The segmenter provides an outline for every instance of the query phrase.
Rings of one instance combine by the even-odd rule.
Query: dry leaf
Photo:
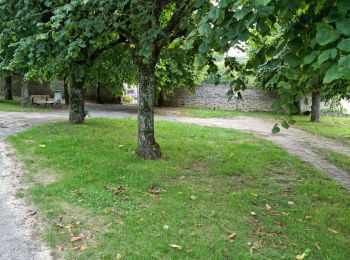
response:
[[[149,193],[153,194],[154,195],[159,195],[160,194],[162,190],[160,188],[153,186],[150,188],[149,189]]]
[[[235,242],[237,236],[238,235],[234,232],[228,236],[229,242],[233,243],[234,242]]]
[[[44,148],[47,146],[45,145],[41,144],[43,145],[39,145],[39,147]]]
[[[182,249],[182,247],[178,245],[174,244],[170,244],[169,246],[175,249],[180,250]]]
[[[59,245],[58,244],[57,249],[58,252],[62,252],[64,250],[64,246],[63,245]]]
[[[267,210],[271,210],[272,207],[268,204],[265,204]]]
[[[126,190],[125,189],[123,186],[120,186],[113,191],[113,195],[116,195],[121,193]]]
[[[339,233],[335,230],[331,228],[328,228],[328,231],[332,233],[336,234]]]
[[[119,145],[119,148],[123,148],[125,146],[123,145]]]
[[[59,229],[61,229],[65,226],[59,223],[56,223],[56,227]]]
[[[197,196],[193,195],[190,197],[192,200],[196,200],[197,198]]]
[[[81,251],[85,251],[87,248],[87,246],[85,245],[80,245],[79,250]]]
[[[160,195],[157,195],[151,194],[153,200],[157,201],[161,199]]]
[[[169,229],[169,226],[168,225],[164,225],[163,227],[165,230]]]
[[[36,215],[37,211],[36,213],[36,210],[29,210],[28,212],[28,216],[32,216]]]
[[[319,242],[316,242],[315,244],[318,250],[321,250],[321,248],[319,244]]]
[[[288,201],[289,206],[290,205],[294,205],[294,202],[290,201]]]
[[[303,254],[299,255],[297,255],[296,258],[295,256],[296,260],[303,260],[305,257],[306,256],[304,252]]]
[[[71,237],[70,241],[72,242],[76,242],[82,240],[82,237],[80,236],[76,236],[78,237],[72,236],[74,237]]]
[[[122,256],[119,252],[116,257],[117,260],[123,259],[122,258]]]
[[[253,216],[256,216],[257,214],[257,212],[256,214],[253,210],[250,214]]]

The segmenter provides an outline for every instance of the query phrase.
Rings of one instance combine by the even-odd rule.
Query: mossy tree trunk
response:
[[[30,102],[29,93],[29,83],[28,81],[24,79],[22,82],[21,87],[21,105],[24,106],[28,106]]]
[[[311,122],[319,122],[320,118],[320,91],[314,91],[312,94],[312,99],[311,116]]]
[[[69,90],[68,85],[65,81],[64,86],[64,92],[65,104],[68,105],[69,105],[70,101],[69,103]]]
[[[155,61],[147,64],[138,64],[138,79],[139,87],[138,94],[139,98],[138,129],[138,147],[136,152],[141,158],[154,160],[162,157],[160,146],[156,143],[154,135],[154,110],[155,76]]]
[[[12,85],[12,76],[6,76],[5,79],[5,87],[4,92],[5,100],[13,100]]]
[[[69,99],[70,97],[70,107],[69,122],[73,124],[80,124],[84,123],[85,118],[86,114],[85,112],[84,95],[84,84],[82,81],[76,82],[78,81],[73,80],[71,85],[70,88]]]

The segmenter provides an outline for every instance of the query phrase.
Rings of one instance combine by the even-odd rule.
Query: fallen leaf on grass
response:
[[[160,195],[157,195],[151,194],[153,200],[157,201],[161,199]]]
[[[124,222],[121,220],[119,220],[115,222],[119,225],[124,225]]]
[[[318,250],[321,250],[321,248],[319,244],[319,242],[316,242],[315,244]]]
[[[296,255],[295,259],[296,257],[296,260],[303,260],[305,258],[306,254],[304,253],[300,255]]]
[[[85,245],[80,245],[79,250],[81,251],[83,251],[87,250],[87,246]]]
[[[281,222],[275,222],[276,225],[280,227],[284,227],[284,224]]]
[[[250,213],[250,215],[255,216],[257,215],[257,213],[253,211]]]
[[[123,148],[125,146],[123,145],[119,145],[119,148]]]
[[[265,206],[267,210],[271,210],[272,207],[268,204],[265,204]]]
[[[65,228],[63,227],[65,226],[59,223],[56,223],[56,227],[59,229]]]
[[[57,247],[57,251],[60,252],[64,251],[64,246],[62,245],[58,245]]]
[[[197,198],[197,196],[193,195],[190,197],[192,200],[196,200]]]
[[[47,146],[45,145],[41,144],[43,145],[39,145],[39,147],[44,148]]]
[[[328,228],[328,231],[332,233],[336,234],[339,233],[335,230],[331,228]]]
[[[181,250],[183,248],[181,246],[174,244],[170,244],[169,246],[177,250]]]
[[[80,236],[75,236],[71,237],[70,241],[73,242],[81,241],[82,239],[82,237]]]
[[[288,201],[288,205],[295,205],[294,202],[290,201]]]
[[[233,233],[228,236],[229,242],[231,243],[235,242],[237,235],[234,231]]]
[[[119,252],[116,257],[117,260],[123,259],[122,258],[122,256]]]
[[[119,188],[114,189],[113,194],[114,195],[116,195],[122,193],[124,190],[125,192],[125,187],[121,186],[117,187]]]

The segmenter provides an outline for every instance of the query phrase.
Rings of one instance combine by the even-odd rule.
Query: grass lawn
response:
[[[309,122],[309,118],[305,117],[297,116],[295,121],[297,121],[296,126],[297,127],[314,134],[330,138],[333,138],[345,144],[350,145],[350,117],[345,117],[325,116],[321,116],[321,119],[319,123],[313,123]]]
[[[42,111],[42,109],[31,107],[22,107],[19,100],[15,100],[9,101],[2,98],[0,98],[0,111],[15,112],[33,112]]]
[[[116,120],[106,119],[89,119],[85,125],[70,125],[66,123],[58,123],[36,127],[8,138],[9,142],[14,145],[28,170],[25,178],[31,189],[18,192],[29,197],[37,204],[39,214],[48,222],[44,236],[59,256],[71,259],[150,259],[294,259],[298,255],[306,254],[305,259],[350,259],[350,194],[317,170],[269,142],[238,131],[166,122],[156,122],[156,136],[166,157],[161,161],[143,161],[135,156],[136,138],[136,121],[131,119]]]
[[[339,167],[343,169],[350,174],[350,159],[348,156],[331,151],[323,151],[323,152],[328,160],[332,162]]]
[[[340,141],[350,145],[350,117],[339,117],[333,116],[321,115],[321,119],[320,123],[310,123],[310,116],[295,116],[293,117],[296,121],[295,127],[299,128],[314,134],[330,138],[338,139]],[[239,116],[250,116],[267,118],[280,120],[285,117],[283,115],[269,112],[249,112],[229,111],[219,110],[201,109],[185,108],[181,108],[181,115],[184,116],[204,118],[233,118]]]

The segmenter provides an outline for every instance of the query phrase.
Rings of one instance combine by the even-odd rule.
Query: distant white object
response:
[[[344,110],[345,114],[350,114],[350,101],[345,100],[341,100],[341,105],[344,107],[345,111]]]
[[[62,100],[62,92],[59,90],[55,90],[54,93],[54,102],[57,104],[61,104]]]

